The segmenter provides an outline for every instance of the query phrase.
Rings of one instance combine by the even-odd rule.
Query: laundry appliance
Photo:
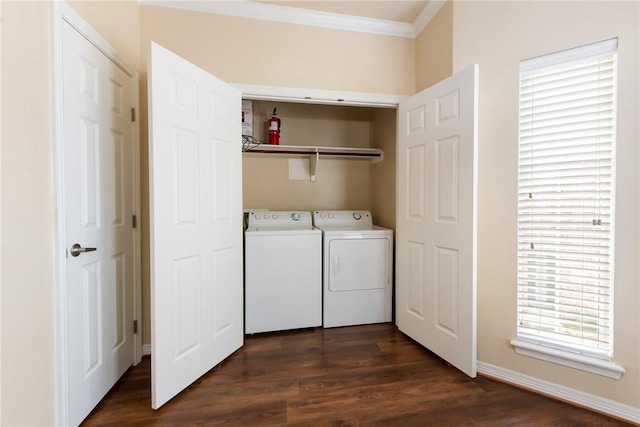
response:
[[[393,231],[373,224],[372,216],[369,211],[340,211],[315,211],[313,215],[314,225],[323,231],[323,327],[333,327],[388,322],[392,321],[393,275]]]
[[[313,226],[311,212],[287,211],[257,211],[248,213],[245,235],[245,334],[322,326],[322,232]]]

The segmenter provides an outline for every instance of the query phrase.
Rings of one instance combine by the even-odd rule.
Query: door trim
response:
[[[388,108],[397,108],[400,101],[408,96],[389,94],[328,90],[320,89],[285,87],[278,86],[231,83],[242,92],[242,98],[250,100],[273,101],[330,105],[354,106]]]
[[[52,98],[52,178],[54,185],[55,209],[56,219],[53,244],[54,288],[55,372],[56,420],[58,425],[68,425],[67,405],[68,393],[66,357],[66,302],[64,285],[66,275],[65,252],[64,201],[62,161],[63,123],[63,103],[62,92],[63,88],[62,31],[64,22],[68,23],[127,74],[132,80],[132,102],[136,111],[139,111],[139,84],[137,71],[125,62],[123,58],[77,13],[63,1],[54,1],[52,5],[51,21],[52,39],[52,72],[51,76]],[[142,321],[141,284],[141,228],[139,224],[134,230],[134,284],[133,318]],[[134,145],[133,173],[134,189],[134,209],[138,218],[140,214],[140,151],[139,118],[132,124],[133,129],[132,141]],[[134,336],[134,365],[139,363],[142,357],[142,327]]]

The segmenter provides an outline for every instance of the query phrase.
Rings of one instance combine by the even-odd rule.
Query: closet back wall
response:
[[[281,210],[348,209],[364,209],[371,210],[370,172],[371,164],[370,160],[321,157],[315,183],[308,180],[290,180],[288,175],[289,169],[289,156],[245,153],[243,157],[243,197],[245,209],[262,208]],[[254,137],[262,141],[266,141],[266,122],[270,116],[273,108],[277,107],[278,116],[282,121],[280,145],[328,146],[344,146],[362,148],[368,148],[372,139],[373,125],[373,109],[367,108],[253,101],[254,121]],[[308,163],[308,156],[292,156]]]

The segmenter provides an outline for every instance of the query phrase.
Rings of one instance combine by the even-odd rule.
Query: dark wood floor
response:
[[[625,426],[629,424],[482,377],[470,379],[409,339],[390,324],[328,329],[323,328],[248,336],[243,347],[159,410],[154,412],[150,407],[150,358],[145,357],[140,365],[131,368],[85,421],[84,425],[219,425],[258,426],[283,425],[316,426],[352,426],[369,425],[392,426]]]

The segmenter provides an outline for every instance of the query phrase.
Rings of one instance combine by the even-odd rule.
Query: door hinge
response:
[[[135,122],[136,118],[136,113],[135,108],[131,108],[131,121],[134,122]]]
[[[134,213],[134,215],[132,215],[132,228],[135,229],[137,228],[137,217]]]
[[[138,322],[139,321],[135,320],[133,322],[133,333],[136,334],[138,333]]]

